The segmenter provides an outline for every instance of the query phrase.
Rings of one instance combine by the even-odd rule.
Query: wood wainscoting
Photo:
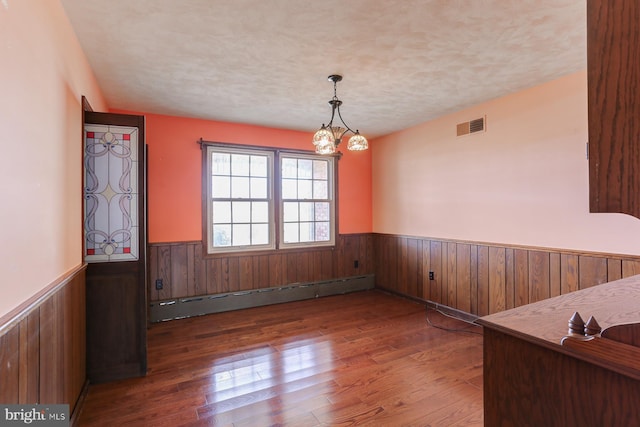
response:
[[[210,256],[203,255],[203,246],[201,241],[169,243],[153,243],[149,245],[149,302],[204,295],[208,295],[284,286],[295,283],[303,283],[370,274],[374,272],[373,239],[372,234],[349,234],[337,236],[335,247],[293,250],[287,250],[253,253],[249,252]],[[162,289],[156,290],[156,280],[162,280]]]
[[[244,253],[220,256],[203,256],[201,241],[150,244],[149,302],[205,295],[211,295],[371,274],[375,274],[376,287],[421,300],[429,301],[477,316],[482,316],[640,273],[640,257],[621,255],[448,240],[373,233],[340,235],[334,248],[277,251],[266,253]],[[162,279],[163,288],[156,291],[155,282]],[[429,280],[429,272],[433,272],[434,280]]]
[[[483,316],[633,275],[640,274],[640,257],[543,248],[523,247],[383,234],[373,234],[373,245],[376,287],[419,299],[436,303],[477,316]],[[433,272],[433,281],[429,277],[429,272]]]
[[[0,401],[4,404],[68,404],[72,415],[85,384],[86,374],[86,348],[85,289],[86,265],[82,265],[57,280],[24,304],[0,319]]]

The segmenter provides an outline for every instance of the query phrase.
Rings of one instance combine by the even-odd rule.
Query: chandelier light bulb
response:
[[[322,144],[320,144],[316,145],[316,153],[326,155],[335,153],[336,149],[336,146],[334,142],[330,141],[327,142]]]

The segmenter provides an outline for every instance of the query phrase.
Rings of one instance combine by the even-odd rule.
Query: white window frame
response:
[[[325,156],[293,150],[281,150],[256,146],[243,146],[221,143],[207,143],[201,140],[204,153],[203,176],[203,218],[206,222],[203,226],[203,242],[208,255],[216,255],[228,253],[267,251],[282,249],[298,249],[335,246],[337,227],[336,201],[337,197],[337,158],[333,156]],[[212,157],[212,153],[219,153],[268,156],[268,189],[269,215],[269,243],[264,245],[226,246],[214,247],[213,228]],[[282,197],[282,158],[323,160],[328,162],[328,199],[317,200],[330,203],[330,239],[326,241],[319,241],[288,243],[284,243],[284,221],[283,214],[285,201]],[[290,199],[295,200],[312,202],[316,199]],[[230,198],[227,200],[238,200],[249,201],[253,199],[234,199]]]
[[[283,249],[294,248],[325,247],[335,245],[336,215],[335,196],[336,192],[335,173],[335,157],[316,155],[318,154],[306,154],[290,152],[282,152],[278,157],[278,166],[280,171],[282,171],[282,163],[284,158],[289,158],[327,161],[328,167],[327,173],[328,195],[328,199],[284,199],[281,190],[278,195],[279,215],[279,248]],[[307,202],[328,202],[330,206],[329,213],[330,239],[326,241],[316,241],[304,242],[286,243],[284,239],[284,203],[288,201]],[[283,179],[280,173],[279,180],[280,187],[282,185]]]
[[[276,248],[275,212],[274,181],[275,181],[274,170],[274,165],[275,159],[273,151],[241,148],[233,147],[226,147],[219,145],[207,145],[202,148],[206,150],[205,185],[206,191],[204,200],[206,204],[206,224],[204,228],[206,235],[207,254],[212,254],[266,250],[271,250]],[[213,204],[214,200],[245,201],[251,201],[256,200],[268,202],[269,243],[265,244],[229,246],[214,246],[213,229]],[[218,153],[246,155],[255,155],[267,157],[267,199],[240,198],[214,198],[212,191],[213,184],[212,163],[212,153]]]

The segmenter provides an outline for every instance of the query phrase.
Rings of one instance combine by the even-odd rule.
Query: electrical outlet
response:
[[[434,273],[433,271],[429,271],[429,280],[432,280],[436,279],[434,277]]]
[[[155,284],[156,291],[157,290],[162,290],[163,288],[163,280],[161,279],[156,279]]]

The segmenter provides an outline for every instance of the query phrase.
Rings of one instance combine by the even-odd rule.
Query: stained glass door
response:
[[[87,264],[87,374],[90,381],[94,383],[144,375],[146,371],[146,309],[146,195],[144,117],[139,116],[105,113],[85,112],[83,168],[84,172],[83,193],[84,260]]]

